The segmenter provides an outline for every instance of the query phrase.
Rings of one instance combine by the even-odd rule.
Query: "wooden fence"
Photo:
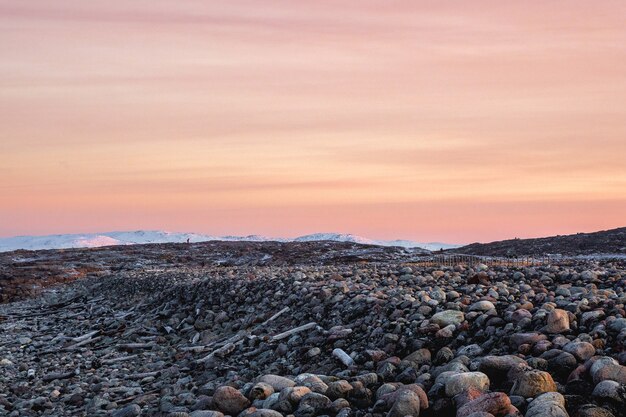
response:
[[[531,256],[507,257],[498,257],[455,254],[441,254],[439,255],[433,255],[415,260],[408,263],[420,266],[433,267],[444,266],[452,267],[457,265],[468,266],[474,266],[482,264],[492,267],[496,266],[517,267],[531,266],[548,265],[553,262],[552,258],[548,256],[535,257]]]

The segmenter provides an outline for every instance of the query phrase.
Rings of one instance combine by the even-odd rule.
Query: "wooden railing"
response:
[[[464,266],[474,266],[482,264],[492,267],[496,266],[517,267],[548,265],[555,261],[549,256],[528,256],[506,257],[479,256],[475,255],[452,254],[435,254],[409,262],[408,264],[430,267],[447,266],[451,267],[459,265]]]

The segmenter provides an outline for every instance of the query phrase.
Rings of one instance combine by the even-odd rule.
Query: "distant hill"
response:
[[[302,236],[294,239],[265,237],[256,235],[242,236],[217,236],[192,233],[183,233],[159,231],[149,231],[140,230],[132,231],[78,234],[63,234],[43,236],[23,236],[0,238],[0,252],[19,250],[41,250],[75,248],[82,248],[155,243],[183,243],[188,241],[192,243],[211,241],[231,241],[254,242],[274,241],[281,242],[304,242],[327,241],[344,242],[383,246],[397,246],[407,248],[416,248],[430,250],[448,249],[459,246],[449,244],[433,242],[424,243],[405,240],[374,240],[350,234],[330,233],[319,233]]]
[[[514,239],[485,243],[474,243],[451,250],[451,252],[486,256],[508,256],[558,254],[570,256],[574,255],[619,254],[626,255],[626,227],[609,230],[587,233],[580,233],[568,235],[528,239]]]
[[[328,233],[317,233],[303,236],[294,239],[292,240],[297,242],[318,241],[328,241],[347,242],[383,246],[394,246],[408,248],[419,248],[434,251],[442,249],[450,249],[459,247],[459,245],[450,244],[438,242],[419,242],[407,240],[374,240],[350,234]]]

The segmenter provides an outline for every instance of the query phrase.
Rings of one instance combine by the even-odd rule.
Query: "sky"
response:
[[[347,232],[378,239],[407,239],[459,243],[593,231],[626,225],[626,3],[622,1],[432,1],[154,0],[0,0],[0,236],[147,229],[223,234],[259,234],[288,237],[315,232]]]

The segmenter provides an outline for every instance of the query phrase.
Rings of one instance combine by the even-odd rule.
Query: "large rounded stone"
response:
[[[471,388],[473,388],[483,392],[489,390],[489,378],[483,372],[469,372],[465,373],[456,374],[448,378],[448,379],[445,385],[446,396],[452,397]]]
[[[397,397],[393,405],[387,415],[387,417],[402,417],[409,416],[418,417],[420,412],[420,401],[419,397],[416,393],[407,390],[400,393]]]
[[[570,329],[569,317],[567,311],[559,309],[553,309],[548,315],[547,320],[547,324],[545,327],[545,331],[549,333],[562,333]]]
[[[404,392],[409,391],[417,395],[420,401],[420,408],[423,410],[429,407],[428,397],[422,387],[417,384],[401,385],[397,386],[394,390],[393,384],[385,384],[380,387],[376,394],[378,399],[383,401],[390,409],[397,400]]]
[[[518,348],[521,345],[533,345],[539,341],[547,339],[547,336],[543,334],[535,332],[530,332],[526,333],[516,333],[510,336],[510,343],[514,348]]]
[[[511,402],[509,398],[506,394],[499,392],[495,392],[493,393],[485,394],[466,403],[460,407],[457,411],[456,417],[469,417],[472,413],[479,412],[486,412],[498,417],[505,416],[511,407]]]
[[[189,417],[224,417],[224,414],[218,411],[206,410],[195,410],[189,414]],[[253,412],[246,417],[250,417],[250,416],[255,413]],[[265,416],[268,417],[276,417],[274,416]],[[258,416],[256,417],[260,417],[262,416]]]
[[[115,411],[111,414],[111,417],[136,417],[140,415],[141,413],[141,408],[136,404],[132,404],[120,409],[119,409]]]
[[[475,303],[470,306],[469,311],[486,311],[493,310],[495,309],[495,305],[491,302],[489,301],[483,300]]]
[[[346,380],[340,380],[338,381],[330,382],[327,389],[326,394],[331,400],[335,400],[341,398],[346,398],[352,389],[352,385]]]
[[[326,411],[330,409],[332,401],[326,396],[315,392],[310,392],[302,397],[298,405],[296,412],[294,413],[296,417],[313,417],[317,415],[321,415],[326,414]]]
[[[423,348],[418,350],[417,350],[405,357],[403,361],[408,363],[416,369],[425,364],[430,364],[431,360],[431,352],[427,349]]]
[[[609,380],[604,380],[597,384],[594,389],[592,395],[597,398],[606,399],[614,401],[618,403],[622,403],[626,402],[626,385],[621,384],[615,381]]]
[[[525,319],[531,319],[533,314],[529,311],[525,309],[519,309],[510,314],[510,319],[513,323],[517,323]]]
[[[502,356],[486,356],[481,359],[479,365],[479,370],[487,375],[489,379],[499,381],[505,379],[509,371],[513,366],[526,363],[523,359],[513,355],[504,355]]]
[[[591,371],[593,378],[594,383],[598,384],[600,382],[606,380],[610,380],[615,381],[621,384],[626,384],[626,367],[612,362],[601,362],[602,366],[598,367],[594,372],[593,368]],[[594,362],[594,366],[596,365]]]
[[[289,387],[282,390],[279,397],[279,402],[287,402],[293,406],[297,405],[301,400],[304,396],[312,392],[309,388],[302,386],[297,386],[295,387]]]
[[[585,361],[590,358],[595,354],[596,349],[592,344],[587,342],[574,341],[566,344],[563,348],[564,351],[569,353],[573,355],[577,360],[581,361]]]
[[[526,412],[525,417],[569,417],[569,416],[565,408],[565,400],[563,396],[556,392],[551,392],[539,396],[530,403]]]
[[[324,382],[317,376],[312,374],[303,374],[296,377],[294,381],[297,385],[306,387],[310,389],[314,392],[321,394],[325,394],[329,386]]]
[[[458,325],[464,321],[464,313],[460,311],[454,310],[448,310],[437,313],[431,317],[430,321],[438,325],[442,328],[451,325]]]
[[[281,391],[285,388],[295,386],[295,382],[288,378],[276,375],[271,374],[267,374],[262,376],[258,380],[258,382],[263,382],[268,384],[277,392]]]
[[[622,330],[626,329],[626,318],[616,318],[618,319],[613,320],[609,323],[608,324],[608,329],[613,332],[618,333],[620,333]]]
[[[466,356],[470,358],[478,357],[482,355],[484,349],[477,344],[472,344],[459,348],[457,352],[457,356]]]
[[[238,390],[229,386],[222,386],[216,390],[213,396],[213,401],[218,410],[228,415],[236,416],[250,405],[250,401]]]
[[[535,397],[540,394],[548,392],[554,392],[558,390],[552,377],[548,372],[536,370],[527,370],[518,374],[510,393],[512,395],[518,395],[526,398]]]
[[[249,417],[283,417],[283,415],[277,411],[268,409],[258,409],[247,416]]]
[[[615,415],[608,410],[598,406],[592,404],[584,405],[577,410],[577,417],[615,417]]]
[[[262,382],[257,382],[252,388],[250,392],[250,398],[255,399],[263,400],[267,398],[274,393],[274,388],[270,385],[266,383]]]

